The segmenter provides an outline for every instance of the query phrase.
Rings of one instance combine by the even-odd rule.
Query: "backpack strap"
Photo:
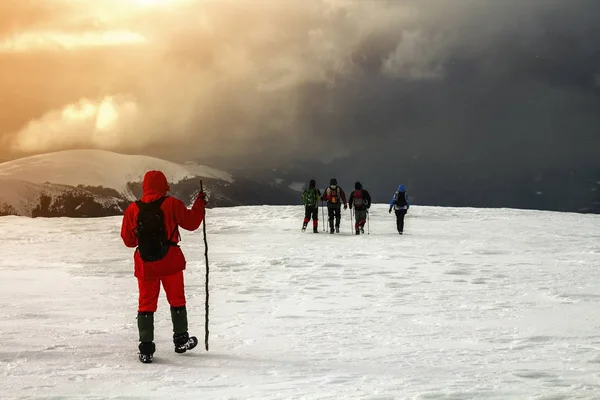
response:
[[[178,226],[176,223],[173,231],[167,239],[168,242],[173,243],[172,240],[178,230]],[[163,203],[166,199],[167,198],[171,196],[163,196],[163,197],[157,200],[158,203],[159,201],[159,206],[162,206]]]

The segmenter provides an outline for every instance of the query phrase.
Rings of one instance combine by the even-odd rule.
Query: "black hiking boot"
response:
[[[355,231],[355,235],[360,235],[360,233],[359,229],[356,229]]]
[[[319,233],[318,228],[319,227],[313,227],[313,233]]]
[[[363,235],[365,232],[364,231],[364,227],[362,226],[360,227],[360,231]]]
[[[335,228],[335,232],[338,233],[339,233],[339,226]]]
[[[303,231],[301,232],[305,232],[305,231],[307,227],[307,225],[308,224],[304,223],[301,230]]]
[[[155,351],[155,344],[152,342],[141,342],[138,347],[139,351],[139,360],[143,363],[152,363],[153,359],[153,355]]]
[[[174,333],[173,335],[174,349],[176,353],[185,353],[187,350],[191,350],[197,346],[198,342],[197,338],[193,336],[190,337],[186,331],[185,333]]]

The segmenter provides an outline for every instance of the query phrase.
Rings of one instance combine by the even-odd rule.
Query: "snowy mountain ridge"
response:
[[[193,202],[199,189],[199,178],[204,181],[205,189],[209,195],[211,206],[255,205],[266,204],[297,204],[297,193],[284,183],[265,182],[233,175],[227,172],[192,162],[182,164],[144,155],[127,155],[101,150],[68,150],[22,158],[0,164],[0,215],[11,215],[55,217],[95,217],[121,214],[130,202],[141,196],[143,176],[149,170],[159,170],[165,173],[171,188],[170,194],[189,204]]]
[[[51,183],[75,186],[79,185],[100,186],[113,189],[132,200],[136,197],[128,187],[128,183],[141,181],[145,172],[149,170],[162,170],[170,183],[176,183],[186,179],[201,177],[216,179],[231,183],[235,180],[229,173],[194,163],[179,164],[158,158],[142,155],[127,155],[101,150],[66,150],[56,152],[32,156],[0,164],[0,176],[36,183]]]

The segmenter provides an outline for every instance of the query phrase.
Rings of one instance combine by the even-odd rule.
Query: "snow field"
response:
[[[240,207],[208,210],[207,220],[210,269],[210,352],[204,351],[204,250],[201,229],[193,233],[183,232],[182,246],[189,262],[186,277],[190,333],[197,335],[202,345],[183,356],[172,352],[169,307],[162,293],[155,321],[157,351],[154,364],[144,365],[137,360],[136,281],[132,275],[131,250],[123,247],[119,237],[121,219],[32,219],[16,217],[0,217],[0,253],[0,392],[3,399],[29,398],[266,399],[595,399],[600,391],[600,240],[600,216],[531,211],[412,207],[406,219],[405,236],[399,236],[385,205],[375,205],[371,211],[370,235],[352,236],[349,213],[344,211],[340,235],[301,233],[302,207]]]

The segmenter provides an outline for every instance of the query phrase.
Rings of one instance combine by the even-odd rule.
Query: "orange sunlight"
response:
[[[143,13],[169,9],[188,3],[202,1],[200,0],[101,0],[93,2],[86,0],[64,0],[62,4],[65,8],[62,18],[51,23],[43,28],[17,32],[5,37],[0,37],[0,53],[44,51],[73,50],[84,47],[131,45],[143,44],[147,42],[147,38],[135,28]],[[88,21],[99,27],[91,30],[77,31],[69,30],[69,25],[81,23],[83,21]]]
[[[134,3],[140,6],[151,6],[164,5],[174,3],[178,1],[176,0],[133,0]]]
[[[83,98],[77,102],[66,106],[59,110],[50,111],[40,118],[29,122],[21,132],[18,139],[13,145],[13,150],[29,152],[43,151],[55,146],[59,147],[82,143],[87,143],[100,148],[109,148],[121,145],[127,145],[127,135],[120,134],[120,129],[126,129],[130,120],[135,117],[138,112],[138,106],[132,99],[109,96],[98,100],[94,100]],[[133,136],[132,140],[136,140]]]
[[[57,31],[43,31],[41,32],[29,32],[15,35],[0,41],[0,53],[15,52],[22,52],[46,50],[72,50],[83,47],[92,47],[122,45],[140,44],[146,42],[146,38],[137,32],[123,31],[88,32],[72,33],[68,33]]]

